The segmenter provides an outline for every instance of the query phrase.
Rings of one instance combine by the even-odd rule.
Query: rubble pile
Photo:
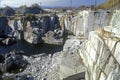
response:
[[[23,72],[24,73],[32,77],[37,80],[44,80],[44,79],[50,80],[52,80],[48,78],[48,79],[47,78],[47,76],[51,76],[53,74],[49,73],[57,68],[54,67],[59,63],[52,63],[52,60],[51,55],[48,55],[43,54],[39,55],[34,55],[28,58],[27,60],[28,60],[30,64]],[[57,74],[53,73],[56,75],[54,75],[53,79],[54,77],[57,78],[58,78]],[[59,79],[55,79],[57,80]]]
[[[26,59],[28,60],[30,64],[22,73],[29,75],[29,76],[34,78],[36,80],[45,80],[43,79],[50,80],[61,80],[65,79],[70,76],[71,76],[85,72],[85,67],[81,60],[81,58],[80,58],[78,53],[76,52],[78,48],[77,47],[82,43],[77,39],[70,39],[69,41],[68,39],[64,47],[63,51],[52,54],[54,55],[48,54],[50,55],[42,54],[30,56],[30,57]],[[85,76],[83,75],[81,76],[79,76],[71,78],[71,80],[76,80],[81,79],[81,80],[85,78]],[[71,45],[75,47],[73,47],[71,49]]]

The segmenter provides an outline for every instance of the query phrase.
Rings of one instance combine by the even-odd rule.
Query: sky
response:
[[[71,5],[71,1],[72,1],[72,5],[73,7],[77,7],[81,5],[89,5],[94,4],[94,0],[4,0],[0,0],[0,7],[9,6],[14,7],[18,7],[22,5],[26,5],[29,6],[35,3],[37,3],[42,6],[53,7],[59,7],[57,6],[62,7],[70,7]],[[107,0],[97,0],[97,4],[99,4],[104,2]]]

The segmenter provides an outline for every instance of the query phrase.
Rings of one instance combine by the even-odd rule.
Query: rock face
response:
[[[111,26],[115,27],[115,25],[119,24],[120,19],[119,14],[120,16],[120,10],[115,10],[113,13],[110,23],[110,27]]]
[[[80,20],[77,20],[82,22],[80,23],[73,20],[73,22],[72,24],[74,25],[71,30],[72,30],[75,35],[77,36],[77,34],[82,33],[82,34],[84,33],[84,36],[88,35],[89,31],[90,32],[90,34],[87,41],[83,41],[85,42],[83,44],[78,46],[78,50],[76,47],[74,50],[77,49],[76,51],[78,51],[75,53],[79,53],[85,66],[86,66],[86,75],[85,79],[88,80],[119,80],[120,78],[120,62],[119,58],[120,58],[119,54],[119,50],[118,47],[120,46],[119,43],[120,35],[119,31],[120,31],[119,25],[120,27],[119,20],[120,22],[118,15],[120,15],[120,13],[119,11],[115,11],[113,14],[104,12],[100,12],[99,14],[94,12],[92,12],[94,13],[88,11],[86,12],[80,12],[80,18],[76,17],[76,19],[74,18],[75,20],[80,19]],[[81,24],[85,27],[82,28],[81,26],[77,26],[77,24]],[[70,48],[74,48],[69,44],[66,45]],[[96,16],[90,17],[94,14],[93,13],[97,16],[95,17]],[[102,27],[99,29],[97,29],[99,26]],[[97,15],[102,16],[98,18]],[[93,31],[92,30],[96,29],[98,30],[95,31]],[[82,29],[80,30],[84,32],[82,32],[81,33],[79,29]],[[82,17],[84,16],[82,15],[88,15],[86,16]],[[108,18],[106,18],[106,16],[110,17]],[[80,44],[78,43],[74,42],[76,43],[74,44]],[[94,22],[93,17],[95,20],[95,22]],[[108,16],[109,15],[107,14],[112,15],[110,16]],[[102,28],[103,26],[105,28]],[[65,46],[64,49],[66,49]],[[83,19],[82,21],[81,19]],[[91,19],[91,23],[90,21]],[[93,21],[94,23],[93,25]],[[86,14],[83,14],[84,13]],[[102,14],[104,15],[101,15]],[[99,20],[96,20],[97,19]],[[105,20],[102,20],[103,19]],[[94,26],[91,26],[92,25]],[[108,26],[109,25],[111,26]],[[108,27],[105,27],[106,26]],[[72,45],[72,42],[71,43]]]
[[[67,51],[68,55],[70,53],[75,54],[79,54],[79,58],[81,58],[81,60],[86,68],[84,69],[85,71],[85,80],[119,80],[120,78],[120,56],[119,52],[120,52],[119,48],[120,40],[119,26],[118,28],[117,25],[114,27],[110,27],[110,26],[102,28],[100,28],[95,31],[90,32],[89,38],[81,44],[81,40],[77,39],[71,39],[67,40],[63,50],[66,51]],[[70,70],[67,70],[71,67],[69,65],[69,68],[65,69],[67,74]],[[64,61],[67,61],[67,58],[65,58],[66,60],[63,59]],[[73,58],[72,56],[71,60]],[[65,65],[67,65],[66,63]],[[82,68],[84,68],[83,66]],[[82,71],[81,69],[80,71]],[[64,75],[65,77],[65,74]]]
[[[112,13],[111,12],[103,11],[105,10],[101,11],[103,10],[97,11],[90,11],[86,10],[88,11],[80,11],[78,15],[73,18],[68,29],[69,31],[73,32],[74,35],[79,36],[83,36],[88,37],[89,33],[90,32],[95,30],[100,27],[104,27],[109,25],[112,15]]]
[[[63,14],[59,15],[60,19],[59,18],[61,28],[64,32],[65,33],[71,32],[70,29],[71,31],[70,26],[72,24],[70,24],[73,17],[71,16],[73,15],[66,15]]]
[[[35,28],[34,25],[32,28],[30,21],[29,23],[28,21],[27,26],[24,32],[24,38],[27,42],[35,44],[41,43],[42,42],[42,38],[40,37],[42,37],[41,32],[39,28]]]
[[[120,46],[119,37],[116,37],[117,33],[118,35],[119,33],[115,31],[114,30],[115,30],[115,28],[104,27],[106,28],[102,29],[98,29],[97,31],[90,32],[90,34],[88,40],[89,41],[87,41],[82,44],[83,45],[79,47],[78,52],[79,53],[81,58],[82,58],[82,60],[86,67],[86,80],[119,80],[120,78],[120,56],[119,51],[120,53],[119,46]],[[118,30],[120,30],[120,29],[116,29]],[[114,33],[113,35],[113,31],[114,31]],[[108,32],[111,31],[112,31],[112,32]]]
[[[54,16],[43,16],[37,20],[29,21],[27,22],[27,26],[25,28],[24,34],[24,38],[27,42],[35,44],[43,42],[42,41],[41,37],[42,38],[48,31],[54,31],[56,29],[60,29],[59,17],[56,15],[52,15]]]
[[[9,22],[7,17],[0,17],[0,25],[1,23],[0,28],[0,45],[5,45],[6,46],[16,43],[16,37],[17,37],[19,36],[15,36],[12,34],[16,31],[13,29],[13,23],[12,25],[10,20]]]
[[[0,36],[1,34],[8,35],[12,35],[12,29],[11,28],[8,24],[8,22],[7,17],[0,17]]]

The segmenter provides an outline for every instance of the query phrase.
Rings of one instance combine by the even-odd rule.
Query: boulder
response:
[[[28,42],[34,44],[38,44],[43,42],[42,37],[41,39],[42,35],[41,37],[42,34],[40,30],[41,29],[36,28],[32,28],[30,25],[29,28],[28,26],[25,32],[24,30],[24,39]]]
[[[10,72],[12,67],[16,67],[12,64],[14,64],[14,62],[11,56],[5,59],[5,63],[4,64],[7,72]]]
[[[11,45],[15,43],[16,43],[16,42],[15,38],[7,38],[3,40],[2,41],[2,45],[7,45],[5,46]]]
[[[47,38],[54,38],[54,32],[53,31],[49,31],[45,34]]]
[[[28,64],[27,60],[25,60],[22,54],[24,53],[21,51],[19,52],[11,52],[5,55],[5,61],[4,65],[6,70],[6,72],[17,71],[15,70],[19,71],[19,69],[22,69],[23,70],[26,66]]]
[[[55,34],[53,31],[49,31],[44,35],[46,36],[41,38],[43,39],[45,43],[58,45],[62,45],[63,43],[63,38],[60,37],[59,36],[59,34],[56,34],[57,35],[55,39]],[[58,40],[58,36],[59,38]]]

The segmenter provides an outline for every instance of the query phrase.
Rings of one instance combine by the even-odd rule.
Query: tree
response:
[[[42,12],[44,12],[38,4],[34,4],[29,7],[23,7],[25,6],[22,7],[24,16],[26,14],[38,14]]]
[[[40,8],[40,6],[36,3],[34,4],[32,4],[31,8]]]
[[[1,13],[1,15],[10,16],[16,15],[15,14],[15,12],[11,7],[7,6],[4,8],[3,9]]]
[[[25,5],[23,5],[18,8],[22,9],[26,9],[28,7]]]

